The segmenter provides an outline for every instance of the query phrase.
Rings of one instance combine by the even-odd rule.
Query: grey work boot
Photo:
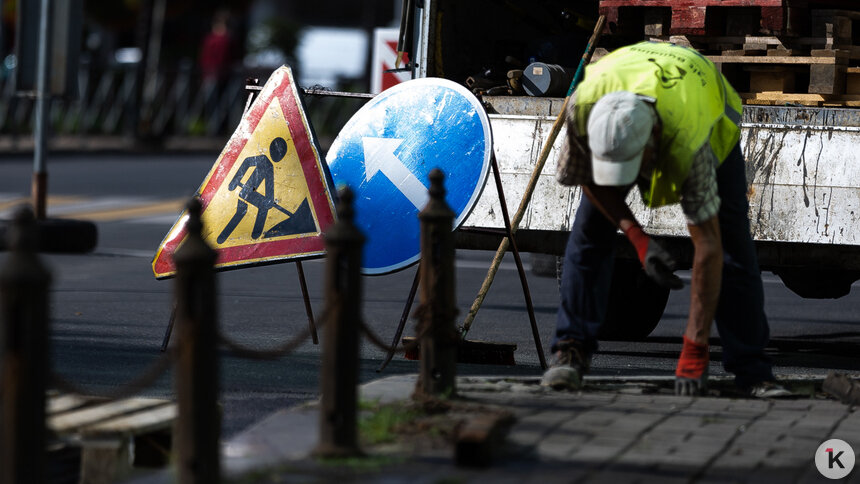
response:
[[[579,390],[582,386],[582,380],[584,375],[589,369],[589,358],[585,356],[578,343],[568,341],[557,344],[558,349],[553,356],[550,362],[550,366],[544,374],[541,380],[541,385],[550,387],[556,390]]]
[[[794,394],[776,381],[764,381],[751,386],[745,390],[751,398],[781,398],[793,396]]]

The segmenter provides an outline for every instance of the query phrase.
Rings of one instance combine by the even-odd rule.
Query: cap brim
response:
[[[627,160],[605,160],[592,156],[592,168],[593,178],[596,185],[607,186],[625,186],[633,183],[639,172],[642,160],[643,153],[641,152],[632,158]]]

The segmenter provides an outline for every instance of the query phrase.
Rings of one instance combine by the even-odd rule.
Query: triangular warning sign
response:
[[[204,238],[218,253],[216,268],[227,269],[314,257],[325,254],[322,233],[334,222],[334,206],[328,167],[321,159],[289,68],[281,67],[273,73],[244,117],[197,192],[203,207]],[[184,240],[187,214],[183,212],[159,247],[152,264],[156,278],[170,277],[176,272],[171,255]]]

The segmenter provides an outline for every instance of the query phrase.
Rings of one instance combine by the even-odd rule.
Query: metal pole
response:
[[[0,0],[0,59],[5,59],[5,41],[4,43],[5,32],[3,18],[3,12],[5,7],[4,4],[4,0]]]
[[[399,343],[403,330],[408,319],[411,308],[413,304],[414,300],[420,280],[420,270],[415,272],[416,273],[411,287],[398,325],[390,347],[388,350],[383,362],[376,371],[380,372],[385,369],[392,359]]]
[[[539,360],[542,369],[547,369],[547,363],[544,354],[537,324],[532,300],[524,268],[512,229],[497,161],[494,154],[491,157],[492,169],[497,190],[499,196],[500,204],[507,235],[518,272],[527,308],[532,334],[534,339]]]
[[[359,343],[359,324],[361,295],[361,267],[362,247],[366,239],[353,223],[353,205],[354,195],[348,187],[340,190],[338,208],[338,221],[325,233],[326,255],[326,267],[325,288],[326,310],[321,371],[320,432],[319,442],[313,453],[319,457],[347,457],[361,454],[357,441],[357,398]]]
[[[176,317],[179,342],[179,356],[177,364],[175,381],[178,400],[178,418],[176,422],[177,462],[179,481],[183,484],[206,484],[220,482],[220,418],[217,404],[218,384],[216,289],[214,266],[217,254],[202,238],[201,203],[194,198],[186,208],[189,216],[186,226],[188,233],[186,240],[174,255],[177,272],[175,285]]]
[[[454,320],[456,312],[455,273],[454,267],[455,249],[452,227],[455,214],[445,201],[444,174],[437,168],[430,172],[430,199],[426,206],[419,214],[421,229],[420,289],[421,304],[418,310],[418,336],[420,347],[420,369],[414,397],[418,399],[429,397],[450,397],[456,393],[456,362],[459,339]]]
[[[317,345],[319,342],[318,336],[314,319],[313,311],[310,300],[303,268],[301,261],[296,261],[295,263],[299,280],[307,317],[308,319],[308,328],[313,344]]]
[[[10,231],[9,244],[11,251],[0,273],[0,368],[0,473],[0,482],[10,484],[45,483],[45,394],[48,366],[48,292],[51,276],[36,255],[36,226],[33,213],[28,207],[17,212]]]
[[[44,219],[46,215],[46,205],[47,171],[46,167],[47,157],[48,119],[51,97],[48,84],[50,67],[49,63],[51,38],[50,20],[51,0],[41,0],[39,40],[37,68],[36,111],[34,131],[34,171],[32,183],[32,193],[35,215],[37,219]]]
[[[143,102],[144,98],[144,88],[146,68],[150,53],[150,39],[152,27],[154,0],[143,0],[138,3],[140,9],[136,29],[136,45],[141,51],[141,59],[134,66],[132,91],[128,109],[127,129],[129,137],[137,143],[145,136],[141,126],[142,117],[141,112],[144,108]]]
[[[143,89],[142,102],[140,110],[142,117],[140,121],[141,134],[147,137],[153,136],[153,121],[155,110],[154,103],[158,81],[158,69],[161,48],[166,6],[166,0],[155,0],[152,9],[151,23],[150,28],[151,32],[147,41],[147,55],[140,61],[146,63],[143,78]]]

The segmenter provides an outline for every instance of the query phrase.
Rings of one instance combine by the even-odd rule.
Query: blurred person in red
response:
[[[216,81],[224,79],[228,73],[233,60],[233,40],[230,34],[228,26],[230,18],[229,12],[225,10],[218,10],[214,16],[211,30],[205,37],[202,43],[199,60],[201,72],[204,81]]]

